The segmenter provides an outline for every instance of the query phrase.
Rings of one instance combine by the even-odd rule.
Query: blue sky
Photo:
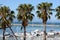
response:
[[[53,3],[52,9],[53,8],[55,8],[60,5],[60,0],[0,0],[0,4],[2,4],[10,7],[10,9],[15,11],[15,15],[17,15],[17,13],[16,9],[19,5],[20,4],[32,4],[35,8],[35,10],[32,12],[36,15],[35,16],[33,20],[34,23],[35,21],[38,22],[40,22],[38,21],[42,22],[41,19],[38,18],[36,14],[36,6],[40,3],[45,2]],[[58,22],[60,21],[56,19],[54,15],[57,13],[55,12],[53,12],[53,14],[50,20],[47,21],[50,22]],[[15,19],[15,21],[16,21],[16,20]]]

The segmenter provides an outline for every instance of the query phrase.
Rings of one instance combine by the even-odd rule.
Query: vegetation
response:
[[[55,16],[58,18],[56,19],[60,19],[60,7],[59,5],[56,9],[56,13],[57,12]]]
[[[60,19],[60,6],[59,6],[55,9],[50,8],[52,7],[52,3],[45,2],[41,2],[43,3],[37,5],[37,9],[38,9],[36,12],[38,17],[42,19],[44,27],[44,39],[42,40],[46,40],[46,26],[47,20],[51,18],[52,12],[54,10],[57,12],[55,16],[59,19]],[[30,4],[20,4],[17,9],[18,13],[17,15],[17,19],[20,21],[22,21],[22,25],[21,29],[24,28],[24,40],[26,40],[26,26],[28,26],[28,23],[30,20],[31,22],[34,16],[35,15],[31,12],[34,10],[34,6],[33,6]],[[0,9],[0,27],[3,31],[3,40],[5,40],[5,34],[6,28],[9,28],[13,34],[16,39],[17,40],[18,40],[13,31],[11,28],[11,23],[13,22],[13,18],[15,18],[14,13],[14,11],[10,11],[12,10],[8,7],[6,6],[1,6]]]
[[[6,28],[9,28],[12,32],[15,37],[17,36],[14,35],[13,29],[12,31],[11,27],[11,23],[13,20],[14,17],[15,19],[14,12],[15,11],[12,11],[8,8],[10,7],[4,6],[3,5],[0,9],[0,26],[3,31],[3,40],[5,40],[5,34]],[[18,38],[16,38],[16,39],[17,39]]]
[[[34,8],[31,4],[23,4],[19,5],[17,9],[18,11],[17,19],[20,21],[21,19],[22,23],[23,28],[22,26],[21,29],[24,28],[24,40],[26,40],[26,27],[28,24],[29,19],[31,22],[32,20],[34,15],[31,13]]]
[[[52,11],[51,13],[52,10],[51,9],[52,3],[48,3],[46,2],[44,3],[38,4],[37,9],[38,7],[37,16],[42,19],[44,27],[44,39],[42,40],[46,40],[46,23],[49,17],[50,20],[50,15],[52,15]]]

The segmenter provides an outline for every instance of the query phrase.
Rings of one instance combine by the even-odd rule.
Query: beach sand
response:
[[[30,35],[28,36],[27,34],[26,39],[27,40],[43,40],[43,35],[38,36],[34,36]],[[46,36],[47,40],[60,40],[60,35],[50,35],[50,37],[47,36],[47,38]],[[17,40],[13,37],[6,37],[6,40]],[[18,40],[23,40],[23,36],[19,35],[21,36],[17,36]],[[0,40],[2,40],[2,37],[0,37]],[[52,36],[53,36],[53,37],[52,38]]]

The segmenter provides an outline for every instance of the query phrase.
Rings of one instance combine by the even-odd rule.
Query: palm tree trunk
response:
[[[24,40],[26,40],[26,27],[24,27]]]
[[[3,29],[3,40],[5,40],[5,35],[4,37],[5,29]]]
[[[46,24],[44,24],[44,36],[43,40],[46,40]]]
[[[15,36],[16,40],[18,40],[11,28],[12,27],[9,27],[14,36]]]

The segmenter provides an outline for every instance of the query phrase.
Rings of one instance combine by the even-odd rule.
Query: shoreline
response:
[[[42,24],[28,24],[28,26],[45,26]],[[52,24],[46,24],[46,26],[60,26],[60,25]],[[13,26],[22,26],[22,24],[10,24]]]
[[[26,36],[27,40],[43,40],[43,37],[44,35],[40,35],[40,36],[33,36],[33,35],[29,35],[29,33],[27,33],[28,35]],[[60,35],[48,35],[46,36],[47,40],[60,40]],[[18,38],[18,40],[23,40],[23,38],[24,36],[23,35],[21,36],[21,33],[19,34],[18,35],[17,38]],[[6,40],[14,40],[15,38],[11,36],[9,37],[9,36],[4,37],[6,38]],[[3,38],[0,36],[0,40]],[[23,34],[23,33],[22,33]]]

